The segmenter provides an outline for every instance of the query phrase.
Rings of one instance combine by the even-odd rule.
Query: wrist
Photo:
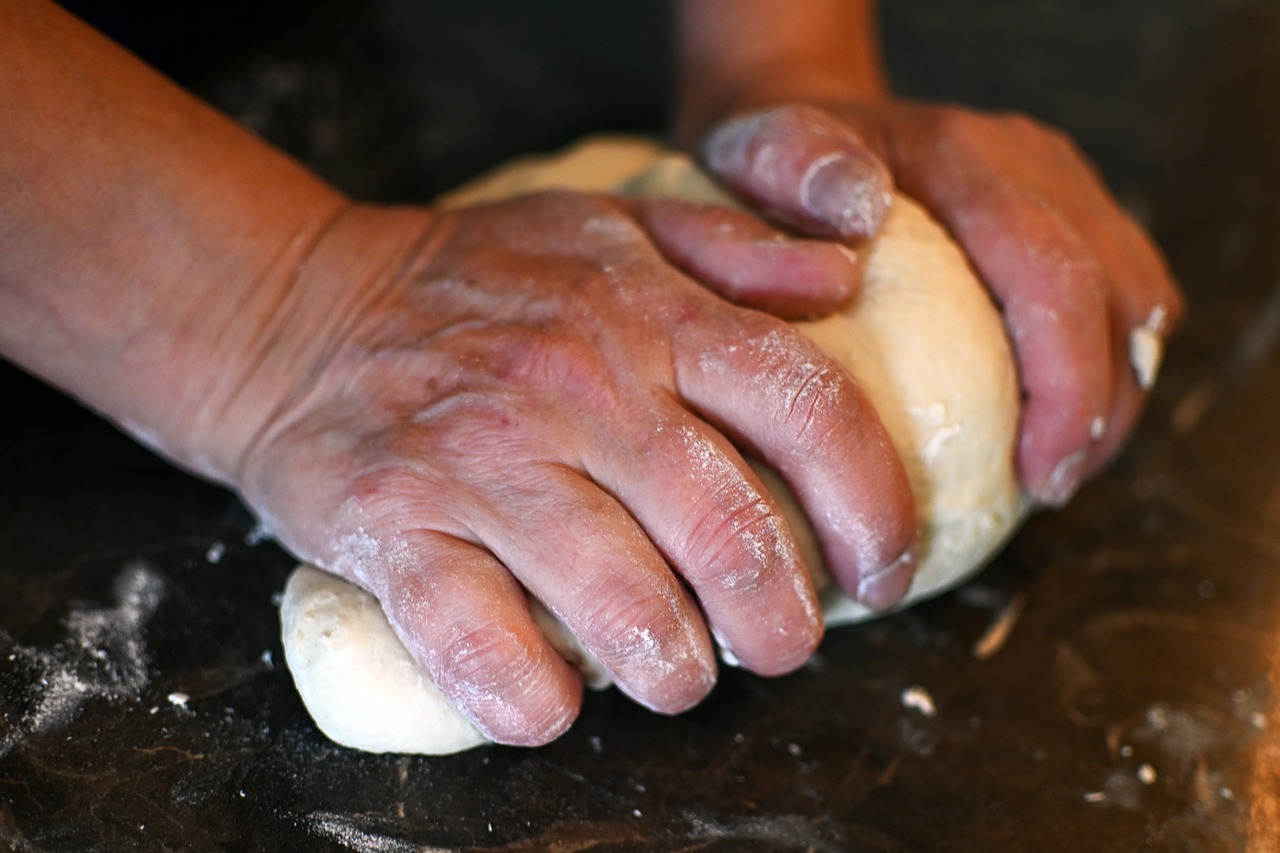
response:
[[[349,218],[350,202],[296,163],[190,96],[52,3],[0,4],[0,114],[13,118],[0,127],[0,353],[73,395],[174,461],[222,482],[234,485],[245,447],[311,361],[332,319],[320,312],[340,312],[349,295],[315,280],[310,261]]]
[[[690,149],[716,124],[733,116],[775,105],[793,103],[816,104],[838,104],[865,103],[883,100],[889,96],[888,91],[877,78],[855,79],[836,75],[825,69],[779,64],[761,66],[724,85],[715,93],[681,104],[677,114],[675,132],[677,144]]]
[[[216,393],[209,395],[193,412],[188,430],[202,459],[210,464],[202,473],[241,490],[255,450],[275,432],[282,429],[351,340],[360,323],[403,284],[408,263],[421,252],[436,220],[434,211],[424,208],[391,208],[348,203],[336,210],[307,240],[297,241],[298,250],[284,253],[265,286],[255,290],[255,301],[244,313],[254,321],[240,326],[237,333],[223,338],[219,354],[235,368],[221,373]]]
[[[679,73],[674,132],[679,145],[690,146],[717,121],[732,115],[773,104],[792,102],[841,103],[875,101],[889,93],[882,67],[873,4],[859,0],[795,0],[781,17],[775,0],[682,0],[677,12]]]

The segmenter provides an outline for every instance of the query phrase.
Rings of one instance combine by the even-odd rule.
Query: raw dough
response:
[[[1013,463],[1020,403],[1014,364],[999,315],[959,249],[918,205],[899,195],[881,235],[863,251],[864,281],[857,299],[846,313],[797,326],[850,368],[878,411],[907,467],[922,525],[923,555],[905,604],[950,588],[977,570],[1013,531],[1025,513]],[[396,638],[375,600],[354,586],[309,567],[299,567],[287,585],[281,608],[285,654],[300,694],[321,730],[337,742],[364,750],[442,754],[484,743],[484,737],[444,699]],[[467,204],[555,187],[734,204],[684,157],[639,140],[608,138],[587,141],[556,158],[521,160],[442,200],[447,204]],[[821,589],[828,625],[858,621],[872,615],[828,581],[809,524],[777,476],[761,468],[761,474],[779,500]],[[538,607],[535,617],[561,653],[584,669],[596,687],[608,683],[607,675],[554,619]]]

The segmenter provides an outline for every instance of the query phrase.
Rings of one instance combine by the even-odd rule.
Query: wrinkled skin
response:
[[[910,583],[916,523],[904,473],[853,379],[775,317],[825,312],[854,295],[857,262],[835,242],[789,239],[742,215],[669,203],[639,205],[561,193],[449,213],[356,206],[278,152],[170,84],[49,1],[0,2],[0,178],[0,352],[94,407],[176,462],[239,491],[286,547],[377,594],[403,640],[452,700],[497,741],[540,744],[565,729],[580,703],[577,678],[543,641],[525,610],[526,590],[559,614],[637,700],[664,712],[683,710],[705,695],[713,678],[712,635],[757,673],[782,673],[802,663],[822,635],[814,600],[784,525],[734,445],[780,469],[811,516],[837,582],[872,608],[892,606]],[[869,105],[773,110],[713,133],[704,154],[725,182],[799,233],[857,243],[882,222],[890,177],[927,203],[962,241],[1005,309],[1028,397],[1020,462],[1029,489],[1056,503],[1124,440],[1143,398],[1125,358],[1125,340],[1161,306],[1170,325],[1181,306],[1154,252],[1065,140],[1027,122],[878,99],[865,2],[790,2],[696,2],[690,81],[690,127],[737,91],[739,108],[798,97],[867,95]]]
[[[1061,505],[1121,448],[1137,421],[1148,392],[1130,360],[1130,335],[1142,328],[1159,340],[1173,330],[1183,313],[1183,300],[1153,243],[1107,192],[1094,169],[1066,136],[1020,115],[989,115],[955,107],[918,104],[886,98],[862,103],[789,104],[740,114],[712,128],[700,151],[709,170],[749,202],[800,233],[857,243],[876,233],[887,213],[893,184],[925,204],[963,246],[1001,308],[1019,367],[1024,399],[1018,462],[1025,489],[1043,504]]]
[[[765,251],[779,270],[795,264],[810,281],[797,304],[847,297],[857,282],[851,255],[835,245],[788,241],[745,215],[668,203],[629,208],[618,200],[553,193],[443,213],[351,207],[303,267],[319,275],[350,272],[341,259],[368,253],[372,234],[413,233],[413,251],[341,286],[364,292],[359,309],[319,348],[325,357],[289,372],[309,378],[262,430],[236,476],[247,499],[292,551],[363,586],[380,598],[398,634],[446,694],[494,740],[538,744],[563,732],[578,711],[579,679],[542,638],[526,610],[525,589],[567,623],[633,698],[660,712],[681,712],[705,697],[716,676],[713,634],[747,667],[764,675],[786,672],[806,661],[822,635],[816,597],[777,508],[733,444],[747,448],[781,472],[812,515],[835,577],[871,607],[892,606],[909,584],[916,534],[913,504],[901,462],[853,379],[782,320],[728,303],[666,262],[641,222],[663,235],[666,251],[715,276],[740,297],[767,289],[734,259]]]

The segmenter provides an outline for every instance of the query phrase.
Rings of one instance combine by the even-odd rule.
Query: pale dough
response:
[[[1015,368],[999,314],[959,248],[917,204],[898,195],[882,233],[862,253],[865,280],[848,312],[797,326],[848,367],[872,401],[907,466],[922,526],[923,557],[905,604],[938,593],[976,572],[1017,526],[1025,511],[1013,463],[1020,404]],[[374,599],[350,584],[308,567],[299,567],[288,583],[281,608],[285,654],[300,694],[321,730],[337,742],[364,750],[438,754],[458,751],[484,742],[483,736],[447,702],[398,641]],[[733,204],[685,158],[638,139],[604,138],[587,141],[554,158],[521,160],[443,199],[446,204],[473,203],[556,187]],[[851,623],[872,615],[828,582],[813,533],[794,500],[774,473],[760,469],[792,526],[822,594],[828,625]],[[548,613],[537,607],[535,616],[558,650],[581,667],[594,687],[609,683],[607,674]]]

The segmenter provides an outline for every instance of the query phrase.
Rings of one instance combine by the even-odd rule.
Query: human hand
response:
[[[320,331],[279,326],[269,358],[303,357],[255,375],[302,377],[244,452],[232,479],[267,525],[295,554],[356,582],[379,598],[400,638],[450,700],[500,743],[537,744],[559,735],[576,715],[581,695],[577,676],[547,644],[526,611],[525,590],[568,625],[629,695],[659,712],[680,712],[703,698],[715,679],[711,631],[746,667],[764,674],[783,673],[806,661],[822,635],[816,598],[779,510],[733,445],[746,448],[782,473],[815,523],[829,568],[844,588],[874,608],[894,604],[909,583],[917,531],[906,474],[878,420],[844,370],[779,319],[727,303],[665,263],[640,221],[662,236],[664,249],[740,296],[766,292],[741,261],[758,251],[784,267],[805,266],[826,296],[851,288],[848,254],[820,244],[782,244],[759,224],[729,211],[554,193],[446,212],[350,207],[311,251],[288,299],[348,304]],[[279,393],[246,387],[245,400],[281,398]]]
[[[740,196],[801,233],[857,242],[875,234],[888,210],[893,183],[926,205],[962,244],[1002,310],[1019,365],[1024,400],[1018,461],[1024,488],[1041,503],[1059,506],[1071,497],[1082,481],[1116,454],[1135,425],[1158,367],[1164,337],[1179,323],[1184,303],[1156,247],[1108,193],[1094,168],[1064,135],[1022,116],[984,114],[960,108],[876,99],[865,102],[782,106],[753,111],[716,126],[701,149],[707,168]]]

